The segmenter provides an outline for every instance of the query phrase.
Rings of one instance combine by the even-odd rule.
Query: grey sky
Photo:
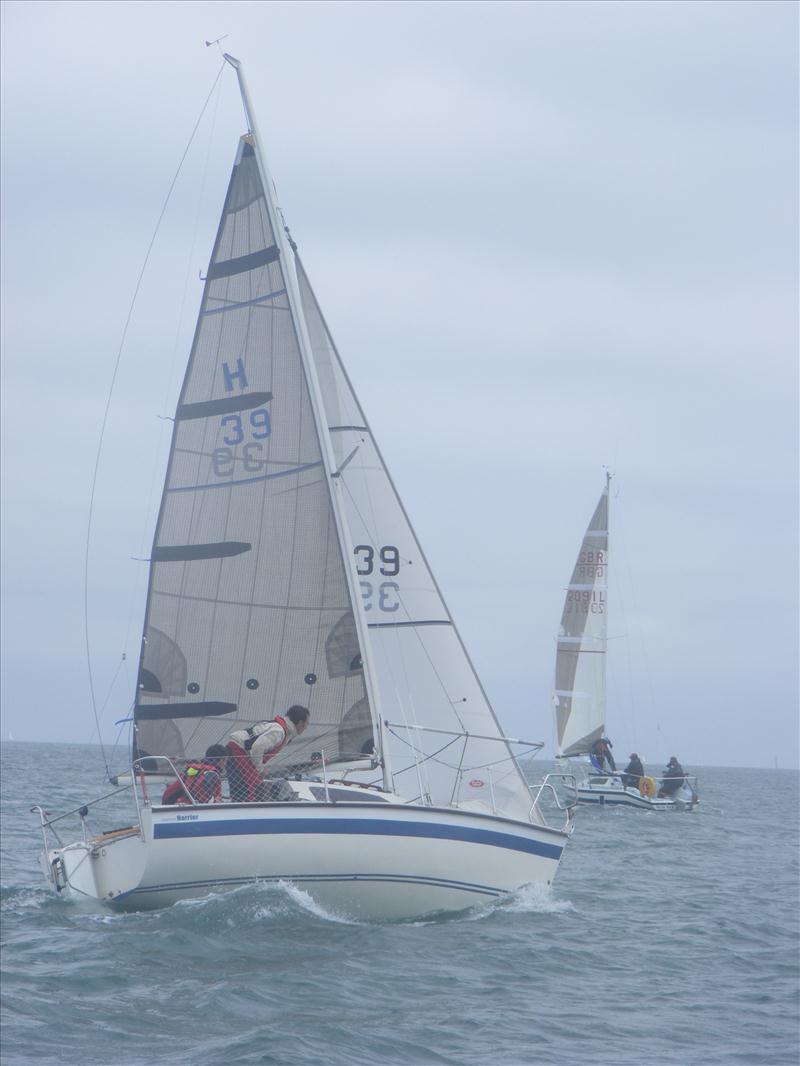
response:
[[[228,33],[224,46],[243,61],[285,214],[357,391],[473,660],[508,732],[553,742],[550,690],[563,590],[609,464],[614,471],[609,723],[618,754],[636,749],[655,764],[676,753],[684,764],[797,765],[798,8],[793,3],[714,3],[3,3],[3,739],[87,740],[93,735],[83,642],[83,560],[88,498],[100,422],[128,304],[167,187],[221,60],[202,40]],[[233,73],[226,71],[178,186],[147,273],[122,361],[100,472],[90,571],[90,626],[105,739],[130,705],[143,606],[148,554],[171,415],[201,293],[197,275],[206,264],[242,119]]]

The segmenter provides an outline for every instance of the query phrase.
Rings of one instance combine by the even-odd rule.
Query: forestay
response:
[[[512,817],[527,820],[532,809],[529,790],[477,677],[415,535],[339,357],[305,273],[297,259],[301,297],[336,460],[339,495],[352,541],[374,671],[372,679],[378,690],[383,717],[390,723],[384,735],[396,788],[410,799],[429,797],[434,804],[474,801]]]
[[[593,742],[602,736],[605,728],[606,694],[606,673],[609,478],[585,534],[567,589],[557,644],[555,688],[555,699],[558,754],[566,756],[588,753]]]
[[[375,742],[345,565],[332,508],[330,487],[287,293],[287,283],[250,136],[240,141],[206,281],[189,363],[177,407],[167,474],[152,552],[144,634],[135,713],[135,753],[193,759],[237,729],[280,712],[296,702],[311,708],[311,728],[276,759],[275,764],[303,762],[313,750],[323,750],[329,763],[371,750]]]

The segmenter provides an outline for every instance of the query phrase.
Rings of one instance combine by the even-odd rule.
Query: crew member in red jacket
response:
[[[297,736],[304,732],[309,723],[309,709],[295,704],[287,710],[284,715],[232,733],[227,746],[229,756],[227,769],[232,802],[255,802],[262,798],[264,791],[258,788],[268,771],[268,762]]]
[[[221,761],[228,756],[228,750],[219,745],[213,745],[206,752],[204,760],[191,762],[186,765],[178,780],[170,783],[164,791],[161,801],[163,805],[222,802],[222,780]]]

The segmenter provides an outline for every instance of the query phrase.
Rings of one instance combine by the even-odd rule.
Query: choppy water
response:
[[[299,890],[255,885],[154,912],[118,915],[51,896],[37,865],[40,836],[31,803],[65,810],[103,791],[98,748],[14,743],[2,747],[2,878],[3,990],[2,1061],[5,1066],[24,1064],[290,1064],[294,1066],[579,1064],[796,1064],[799,1046],[798,773],[786,770],[700,769],[701,806],[693,815],[583,809],[552,891],[522,891],[512,900],[459,917],[414,924],[360,925],[327,916]]]

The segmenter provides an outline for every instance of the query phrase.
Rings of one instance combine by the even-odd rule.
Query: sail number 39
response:
[[[271,423],[269,414],[266,408],[260,408],[249,412],[246,422],[239,413],[224,416],[220,421],[220,426],[223,433],[222,440],[225,446],[216,448],[212,454],[212,462],[214,473],[217,477],[229,477],[234,474],[237,459],[235,448],[242,443],[241,456],[242,467],[246,472],[253,473],[262,471],[266,465],[263,455],[263,447],[260,441],[271,435]]]
[[[362,578],[372,575],[376,571],[384,577],[393,577],[398,575],[400,570],[400,556],[398,548],[392,545],[386,545],[377,550],[371,545],[360,544],[353,549],[357,560],[357,574]],[[364,611],[370,611],[375,604],[378,610],[389,613],[397,611],[400,605],[397,595],[399,588],[398,584],[392,581],[383,581],[376,588],[372,581],[360,580]]]

